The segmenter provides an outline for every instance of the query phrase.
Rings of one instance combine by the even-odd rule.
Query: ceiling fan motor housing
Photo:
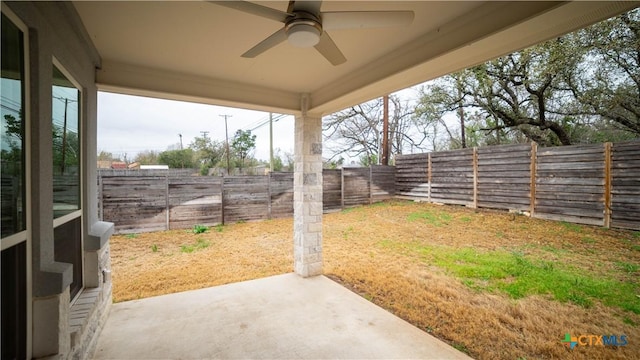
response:
[[[322,26],[319,19],[315,15],[301,11],[297,11],[292,19],[288,20],[285,25],[285,30],[289,43],[297,47],[306,48],[315,46],[319,42],[322,31]]]

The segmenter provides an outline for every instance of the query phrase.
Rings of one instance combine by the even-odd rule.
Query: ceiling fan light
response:
[[[287,29],[287,38],[290,44],[294,46],[303,48],[312,47],[319,43],[321,32],[316,26],[305,24],[297,24]]]

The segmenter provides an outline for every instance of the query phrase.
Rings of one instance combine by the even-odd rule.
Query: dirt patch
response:
[[[510,253],[582,272],[626,284],[635,284],[635,293],[639,295],[640,237],[637,233],[539,220],[513,214],[430,204],[394,201],[325,215],[323,225],[323,246],[326,274],[364,297],[473,356],[482,359],[505,358],[640,358],[640,318],[636,313],[593,301],[587,304],[553,300],[548,293],[515,298],[498,289],[485,287],[481,278],[471,284],[435,262],[432,250],[469,248],[480,253]],[[114,300],[121,301],[223,284],[290,272],[292,268],[292,219],[276,219],[262,222],[235,224],[214,228],[203,234],[183,230],[114,237],[111,242]],[[622,347],[580,346],[570,351],[561,342],[565,334],[626,335],[629,343]]]

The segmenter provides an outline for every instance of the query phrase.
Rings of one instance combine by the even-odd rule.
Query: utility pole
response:
[[[209,132],[210,131],[200,131],[201,135],[202,133],[203,138],[204,138],[206,139]]]
[[[269,112],[269,122],[270,128],[269,126],[270,142],[270,172],[274,172],[274,162],[273,141],[273,114]]]
[[[61,171],[61,175],[64,175],[65,170],[66,144],[67,122],[67,116],[68,100],[69,99],[65,98],[64,119],[63,125],[62,144],[62,156]]]
[[[178,134],[180,139],[180,150],[183,150],[183,147],[182,134]]]
[[[226,150],[227,170],[227,175],[230,175],[230,154],[229,145],[228,132],[227,119],[233,115],[228,115],[224,114],[226,115],[219,115],[219,116],[224,118],[225,120],[225,130],[226,146]]]
[[[384,95],[383,100],[383,133],[382,150],[382,154],[381,165],[389,165],[389,148],[388,144],[389,122],[389,95]]]
[[[461,146],[462,148],[466,148],[466,139],[465,128],[464,109],[462,105],[463,104],[462,99],[463,97],[461,89],[458,86],[458,94],[460,97],[459,109],[458,109],[460,121],[461,131]]]

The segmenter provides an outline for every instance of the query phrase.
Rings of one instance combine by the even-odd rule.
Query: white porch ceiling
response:
[[[333,66],[313,48],[303,49],[293,47],[285,42],[253,59],[241,58],[241,54],[281,27],[280,23],[206,2],[198,1],[87,2],[78,1],[74,5],[102,59],[102,66],[97,72],[97,81],[101,90],[287,113],[298,113],[301,109],[301,94],[309,94],[309,112],[325,114],[468,67],[585,26],[638,6],[640,2],[590,1],[581,2],[385,1],[323,1],[321,11],[414,10],[415,18],[411,26],[379,29],[336,30],[329,33],[348,60],[345,64]],[[284,11],[287,7],[288,1],[257,2]]]

